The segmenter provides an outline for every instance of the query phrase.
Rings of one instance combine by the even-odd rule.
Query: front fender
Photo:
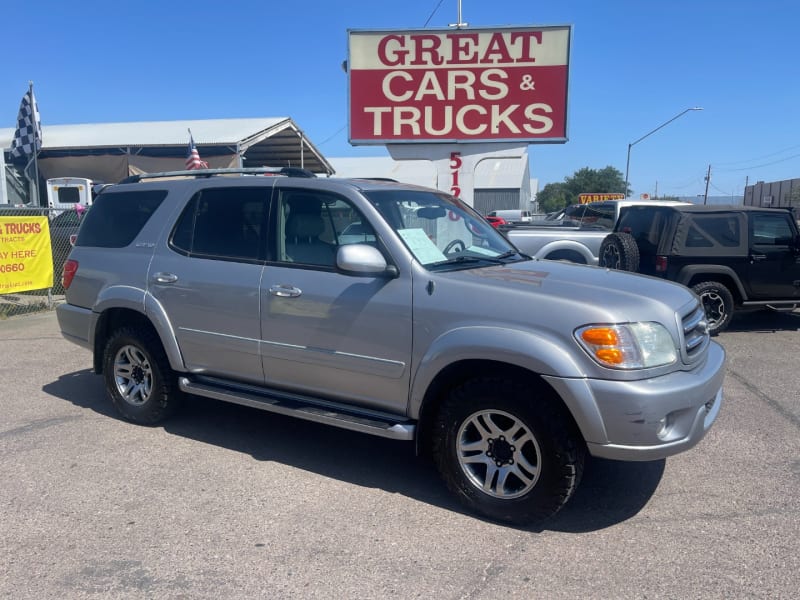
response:
[[[580,378],[588,376],[585,370],[575,361],[571,352],[578,353],[577,347],[568,350],[558,340],[528,331],[487,326],[462,327],[446,332],[434,340],[422,358],[413,379],[410,398],[409,413],[412,418],[419,418],[422,404],[427,390],[437,375],[449,365],[468,360],[485,360],[517,366],[536,374]]]

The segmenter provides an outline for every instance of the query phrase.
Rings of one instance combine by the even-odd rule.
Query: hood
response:
[[[557,261],[534,260],[498,266],[440,273],[442,286],[464,301],[482,308],[485,314],[487,305],[491,306],[491,312],[502,313],[504,319],[529,323],[533,312],[542,315],[558,315],[559,325],[581,326],[588,323],[650,321],[675,324],[675,312],[685,312],[698,301],[690,290],[680,285],[657,278],[604,268]]]

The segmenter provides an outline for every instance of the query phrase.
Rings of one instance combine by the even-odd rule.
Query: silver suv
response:
[[[571,497],[581,478],[586,454],[620,460],[655,460],[689,449],[704,436],[721,410],[725,351],[710,339],[698,297],[678,284],[607,269],[527,259],[468,205],[439,191],[383,181],[264,176],[257,170],[197,171],[138,177],[102,192],[86,216],[63,272],[66,302],[56,310],[64,337],[93,351],[95,372],[103,374],[110,399],[124,418],[147,425],[160,422],[191,396],[204,396],[390,438],[415,441],[420,453],[430,453],[449,488],[472,510],[488,518],[522,526],[551,516]]]

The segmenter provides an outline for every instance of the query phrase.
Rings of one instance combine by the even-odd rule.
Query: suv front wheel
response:
[[[556,513],[574,493],[582,475],[585,452],[583,443],[570,426],[568,420],[549,398],[537,394],[528,387],[509,379],[477,378],[468,381],[455,388],[440,410],[433,447],[435,460],[443,479],[466,507],[491,519],[519,525],[535,524]]]
[[[700,298],[705,312],[708,325],[708,331],[712,336],[727,328],[732,318],[734,309],[734,299],[730,290],[723,284],[713,281],[705,281],[695,285],[691,288]]]
[[[124,327],[115,331],[110,337],[105,348],[103,369],[107,392],[119,413],[126,419],[133,422],[146,425],[156,424],[171,415],[176,409],[182,396],[162,346],[155,333],[148,330]]]

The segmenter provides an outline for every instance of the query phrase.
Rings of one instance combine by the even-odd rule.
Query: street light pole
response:
[[[625,182],[624,194],[628,195],[630,155],[632,147],[646,138],[690,111],[699,111],[704,109],[701,107],[690,107],[681,112],[633,142],[628,144],[626,165]]]

